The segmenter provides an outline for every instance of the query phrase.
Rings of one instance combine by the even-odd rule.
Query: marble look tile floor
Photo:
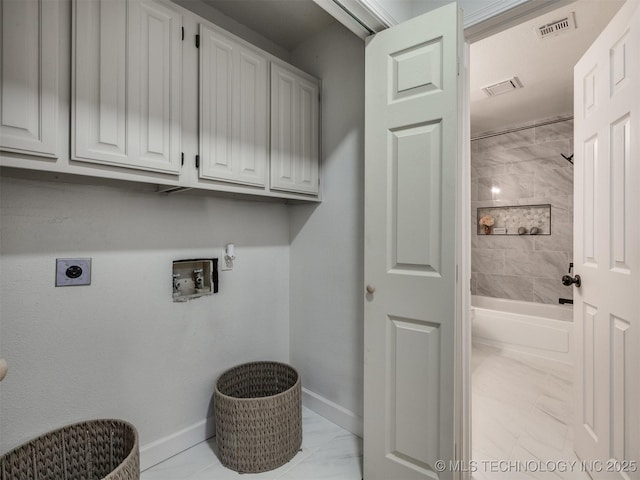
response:
[[[143,472],[140,480],[231,480],[236,479],[249,480],[253,479],[270,480],[360,480],[362,476],[362,443],[361,439],[313,412],[303,406],[303,440],[302,449],[291,461],[277,469],[257,474],[240,474],[223,466],[219,461],[215,452],[215,438],[201,443]]]
[[[572,368],[562,364],[524,355],[499,351],[495,348],[474,344],[472,358],[473,458],[479,470],[473,474],[473,480],[518,480],[545,479],[590,480],[586,473],[577,471],[549,472],[497,471],[515,464],[537,465],[541,462],[567,462],[578,461],[573,451],[573,434],[571,425],[572,405]],[[222,466],[216,456],[214,439],[199,444],[143,472],[140,480],[231,480],[235,479],[304,480],[360,480],[362,476],[362,440],[308,409],[303,407],[303,448],[290,462],[275,470],[258,474],[239,474]]]
[[[563,479],[590,480],[588,474],[579,470],[580,463],[573,450],[572,407],[573,403],[573,370],[571,366],[535,357],[500,351],[491,347],[474,344],[472,358],[472,440],[473,458],[479,470],[473,474],[473,480],[514,479]]]

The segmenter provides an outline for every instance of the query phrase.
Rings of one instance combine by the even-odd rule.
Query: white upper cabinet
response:
[[[76,160],[178,175],[181,165],[181,97],[182,53],[182,12],[176,5],[160,0],[78,0],[73,3],[72,114],[72,158]]]
[[[58,27],[58,3],[47,0],[1,0],[1,25],[0,100],[0,150],[57,158],[59,137],[58,120],[58,44],[59,40]]]
[[[318,80],[279,63],[272,63],[271,68],[271,189],[317,195],[319,191],[319,96],[320,87]]]
[[[206,179],[261,186],[265,186],[268,161],[268,60],[265,54],[248,47],[232,37],[200,23],[200,154],[201,158],[199,176]]]

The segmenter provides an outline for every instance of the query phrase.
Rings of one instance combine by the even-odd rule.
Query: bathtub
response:
[[[471,303],[472,338],[474,342],[492,346],[506,350],[510,350],[533,355],[573,365],[572,346],[573,309],[571,305],[552,305],[472,295]]]

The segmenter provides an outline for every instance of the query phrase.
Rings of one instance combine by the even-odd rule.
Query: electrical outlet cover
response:
[[[91,258],[84,258],[82,259],[56,259],[56,287],[63,286],[91,285]]]

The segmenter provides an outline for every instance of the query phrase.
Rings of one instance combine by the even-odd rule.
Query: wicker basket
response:
[[[111,480],[136,480],[140,479],[138,433],[131,424],[118,420],[106,419],[89,421],[70,425],[35,438],[0,457],[0,480],[96,480],[100,479]]]
[[[215,395],[215,405],[216,435],[220,461],[226,467],[242,473],[256,473],[274,469],[290,461],[300,449],[302,441],[301,396],[301,385],[298,373],[291,366],[276,362],[254,362],[237,366],[227,371],[220,376],[216,384]]]

